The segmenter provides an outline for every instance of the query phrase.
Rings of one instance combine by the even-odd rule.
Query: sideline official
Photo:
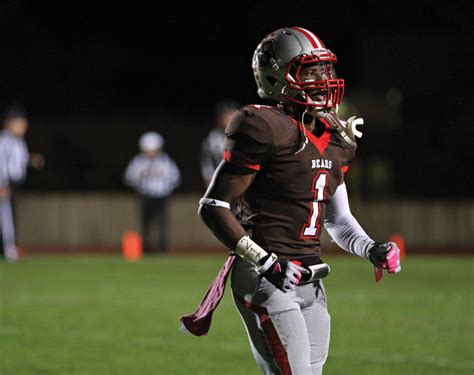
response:
[[[16,189],[23,183],[26,178],[28,165],[36,169],[41,169],[44,165],[44,159],[42,155],[34,153],[30,155],[24,138],[29,126],[27,115],[25,110],[20,105],[13,105],[6,109],[3,121],[3,129],[0,133],[0,250],[3,250],[4,257],[8,261],[16,261],[18,258],[15,236],[14,203],[15,193]]]
[[[159,239],[159,253],[163,254],[168,252],[169,213],[168,210],[168,199],[174,190],[179,187],[181,180],[180,172],[175,162],[168,154],[163,151],[164,139],[158,132],[147,132],[140,137],[139,142],[139,148],[141,152],[134,157],[129,163],[125,172],[124,180],[126,185],[133,187],[139,196],[140,204],[140,223],[144,252],[149,254],[152,250],[150,236],[150,228],[153,220],[156,219],[158,225]]]

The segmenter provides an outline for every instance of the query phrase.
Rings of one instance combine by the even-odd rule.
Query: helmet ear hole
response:
[[[264,67],[264,66],[268,66],[269,64],[270,55],[267,53],[262,51],[257,53],[257,57],[261,66]]]
[[[272,56],[272,53],[271,53],[273,45],[273,41],[268,41],[264,43],[263,43],[259,51],[256,56],[259,61],[261,67],[266,67],[270,65],[270,60]]]

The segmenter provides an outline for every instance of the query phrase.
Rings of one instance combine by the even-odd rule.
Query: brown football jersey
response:
[[[261,247],[282,257],[294,259],[320,254],[320,242],[319,238],[325,215],[325,208],[337,188],[343,181],[343,176],[355,154],[355,148],[348,146],[339,134],[323,121],[320,126],[324,129],[318,137],[303,128],[301,124],[277,107],[250,105],[243,108],[233,117],[226,130],[225,160],[257,171],[256,177],[236,207],[236,215],[248,233]],[[306,146],[302,149],[304,137],[303,131],[308,139]]]

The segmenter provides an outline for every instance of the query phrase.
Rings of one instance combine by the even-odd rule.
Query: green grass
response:
[[[178,315],[193,311],[223,261],[224,257],[176,257],[147,259],[137,263],[129,263],[113,257],[39,257],[30,258],[16,264],[0,263],[0,374],[259,374],[250,352],[242,323],[234,308],[228,292],[216,313],[209,337],[198,338],[179,332]],[[347,256],[325,258],[332,266],[332,272],[326,282],[332,325],[331,349],[324,374],[474,374],[473,288],[474,282],[473,257],[408,257],[401,275],[385,276],[380,284],[375,284],[370,266],[362,260]]]

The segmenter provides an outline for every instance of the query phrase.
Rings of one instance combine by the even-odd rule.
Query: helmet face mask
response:
[[[317,55],[301,56],[296,57],[288,64],[285,75],[286,85],[282,93],[286,100],[309,107],[324,108],[333,108],[341,103],[344,93],[344,80],[337,78],[334,66],[336,59],[335,55],[331,54],[333,56],[323,57]],[[316,72],[312,77],[305,77],[304,70],[315,70]]]
[[[313,33],[301,28],[293,27],[278,30],[268,35],[259,45],[254,54],[252,65],[260,97],[277,101],[281,103],[290,102],[314,109],[331,109],[341,103],[344,93],[344,80],[337,78],[334,67],[337,60],[336,56],[329,50],[325,48],[321,41]],[[313,77],[308,77],[305,73],[309,69]]]

